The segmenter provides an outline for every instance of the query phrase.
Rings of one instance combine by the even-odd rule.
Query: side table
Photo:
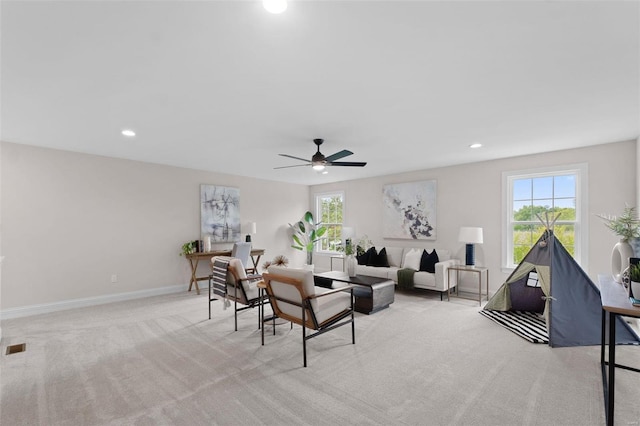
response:
[[[460,272],[469,272],[478,274],[478,301],[480,306],[482,306],[482,288],[483,274],[486,285],[486,298],[489,299],[489,272],[488,268],[468,265],[457,265],[448,267],[447,276],[448,287],[447,289],[448,301],[451,296],[451,290],[450,286],[451,278],[450,273],[455,270],[457,280],[455,281],[458,283],[455,288],[455,292],[454,297],[472,299],[468,297],[461,296],[459,293],[460,278],[459,276]]]
[[[338,270],[340,271],[344,271],[345,269],[345,264],[344,266],[345,258],[345,257],[341,255],[336,255],[334,256],[330,256],[330,270],[333,271],[333,264],[334,260],[341,260],[342,262],[342,268]]]

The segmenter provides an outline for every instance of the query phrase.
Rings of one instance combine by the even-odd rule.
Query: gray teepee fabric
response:
[[[560,347],[590,345],[598,345],[601,341],[601,329],[602,311],[599,290],[583,270],[555,237],[552,230],[547,229],[503,285],[483,308],[486,310],[544,312],[549,335],[549,346]],[[640,339],[622,318],[617,317],[616,340],[618,344],[640,344]],[[534,285],[537,278],[538,286]]]

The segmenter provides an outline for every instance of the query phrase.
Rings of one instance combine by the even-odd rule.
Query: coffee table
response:
[[[395,291],[395,285],[394,281],[384,278],[362,275],[357,275],[351,278],[347,273],[340,271],[331,271],[327,272],[314,274],[315,284],[320,287],[331,288],[334,281],[357,285],[353,290],[355,300],[354,309],[358,312],[367,314],[371,314],[388,307],[394,301]]]

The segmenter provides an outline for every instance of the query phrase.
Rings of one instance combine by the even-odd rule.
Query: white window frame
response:
[[[335,196],[340,196],[342,200],[342,214],[343,222],[339,225],[344,226],[345,200],[345,191],[329,191],[331,192],[318,193],[314,195],[315,203],[315,210],[314,217],[316,222],[321,220],[322,215],[321,212],[321,206],[320,199],[323,198]],[[320,249],[321,246],[318,241],[315,245],[314,249],[317,253],[321,253],[334,254],[339,252],[332,250],[324,250]]]
[[[513,263],[513,228],[512,224],[513,188],[513,182],[518,179],[534,178],[573,174],[576,178],[576,209],[574,251],[574,259],[584,270],[588,272],[588,232],[589,228],[588,201],[588,163],[573,164],[506,172],[502,172],[502,210],[503,214],[502,223],[503,236],[502,243],[502,272],[511,273],[518,266]],[[561,222],[560,218],[557,223]]]

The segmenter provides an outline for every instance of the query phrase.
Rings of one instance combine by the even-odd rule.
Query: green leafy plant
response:
[[[632,264],[629,268],[629,274],[630,280],[636,282],[640,282],[640,264]]]
[[[354,247],[350,238],[349,238],[345,240],[345,255],[349,256],[354,254]]]
[[[636,238],[640,237],[640,221],[636,215],[635,208],[627,205],[621,216],[599,215],[597,216],[604,220],[607,227],[617,235],[621,237],[625,242],[632,238]]]
[[[195,252],[196,250],[197,245],[197,241],[191,241],[184,243],[181,248],[181,252],[180,255],[187,255]]]
[[[340,252],[344,252],[346,256],[355,254],[355,251],[354,246],[351,239],[349,238],[345,240],[345,244],[344,247],[341,245],[336,248],[336,251]]]
[[[292,237],[293,243],[291,247],[298,250],[306,251],[307,255],[307,264],[311,265],[314,245],[326,232],[326,227],[322,226],[320,222],[316,223],[314,222],[313,215],[309,210],[304,215],[302,219],[293,225],[289,223],[289,226],[293,232]]]
[[[373,243],[366,234],[358,240],[356,247],[356,252],[357,256],[361,256],[363,254],[370,248],[373,246]]]

